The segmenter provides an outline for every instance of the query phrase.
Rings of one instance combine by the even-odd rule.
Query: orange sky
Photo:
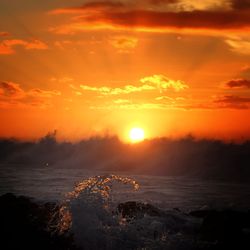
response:
[[[197,136],[227,139],[250,138],[250,2],[246,0],[151,0],[139,1],[125,0],[120,1],[48,0],[39,1],[27,0],[0,0],[0,22],[0,137],[37,138],[57,128],[59,138],[76,139],[97,135],[116,134],[123,139],[127,138],[128,130],[135,126],[144,128],[146,137],[168,136],[173,137],[181,136],[191,133]]]

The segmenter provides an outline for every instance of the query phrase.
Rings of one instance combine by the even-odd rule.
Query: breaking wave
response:
[[[77,184],[72,192],[67,193],[65,200],[61,203],[57,214],[55,214],[50,226],[57,232],[62,233],[72,234],[76,245],[83,249],[162,249],[168,247],[178,247],[175,249],[189,249],[194,244],[190,234],[194,231],[197,226],[198,221],[189,217],[182,213],[176,210],[166,211],[161,210],[149,204],[140,202],[132,202],[118,203],[114,197],[115,189],[120,188],[119,185],[129,185],[135,191],[139,189],[139,184],[134,180],[130,178],[113,175],[100,176],[92,177]]]

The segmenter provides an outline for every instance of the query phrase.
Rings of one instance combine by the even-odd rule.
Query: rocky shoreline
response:
[[[174,243],[167,248],[167,243],[152,249],[190,249],[195,250],[238,249],[250,249],[250,211],[223,210],[219,211],[215,210],[202,210],[192,211],[187,214],[183,213],[178,209],[170,212],[159,209],[152,205],[133,201],[120,203],[116,210],[120,215],[124,221],[129,222],[137,230],[152,231],[152,240],[159,241],[160,231],[164,223],[164,230],[168,232],[168,235],[174,234],[189,239],[190,245],[174,247]],[[8,193],[0,197],[1,245],[5,247],[0,249],[12,250],[19,249],[73,250],[88,249],[83,247],[77,247],[74,242],[74,235],[69,232],[63,234],[59,234],[49,226],[53,216],[60,207],[55,203],[47,203],[39,204],[28,197],[18,196]],[[136,223],[144,217],[155,218],[151,224],[144,227],[139,228]],[[188,221],[192,221],[192,227],[188,226]],[[126,249],[134,249],[129,247]],[[53,218],[55,220],[59,218]]]
[[[17,249],[56,250],[65,250],[67,249],[74,250],[78,249],[74,245],[72,236],[68,235],[61,235],[53,233],[48,226],[53,213],[58,207],[53,203],[38,204],[28,197],[22,196],[16,196],[10,193],[0,196],[0,204],[1,238],[1,245],[5,247],[0,249],[12,250]]]

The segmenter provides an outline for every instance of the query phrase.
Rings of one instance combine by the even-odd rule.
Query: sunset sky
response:
[[[44,135],[49,131],[58,130],[58,138],[74,140],[97,135],[116,134],[123,140],[127,140],[129,128],[140,127],[144,129],[146,138],[166,136],[171,137],[183,136],[191,133],[198,137],[204,137],[226,139],[241,139],[250,138],[250,0],[145,0],[95,1],[73,0],[0,0],[0,137],[37,138]]]

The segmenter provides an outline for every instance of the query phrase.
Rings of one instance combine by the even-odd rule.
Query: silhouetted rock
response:
[[[149,204],[147,204],[139,202],[131,201],[127,201],[129,202],[121,203],[118,206],[118,212],[122,214],[123,217],[134,218],[142,217],[142,216],[146,215],[153,216],[159,216],[159,217],[164,215],[164,212],[161,210]]]
[[[48,226],[51,216],[55,211],[56,205],[52,203],[48,203],[39,205],[28,198],[23,196],[17,197],[14,195],[9,193],[0,197],[0,218],[1,226],[0,230],[1,240],[1,249],[11,250],[20,249],[52,250],[77,249],[73,246],[71,237],[63,235],[53,234],[49,230]]]
[[[188,214],[190,215],[197,218],[203,218],[203,219],[209,215],[214,212],[217,212],[214,210],[194,210],[196,211],[192,211]]]
[[[153,249],[164,249],[169,246],[167,249],[209,250],[234,249],[241,250],[250,249],[250,212],[244,212],[228,210],[221,211],[211,210],[203,210],[193,211],[188,215],[176,210],[170,211],[164,211],[152,205],[134,201],[128,201],[130,202],[120,203],[117,208],[118,212],[127,219],[131,219],[131,223],[127,225],[127,230],[133,228],[135,234],[130,234],[125,230],[126,233],[120,237],[127,237],[135,246],[141,237],[160,243],[162,247]],[[54,203],[38,204],[31,199],[23,196],[18,197],[9,193],[0,197],[0,221],[1,249],[8,250],[26,249],[47,250],[76,250],[73,240],[73,236],[68,234],[59,235],[51,232],[48,226],[49,222],[59,207]],[[161,241],[163,232],[169,237],[167,241]],[[130,248],[121,245],[119,249],[136,249],[131,246]],[[98,235],[94,235],[94,240],[97,240]],[[123,238],[116,239],[122,242]],[[96,249],[93,244],[92,249]],[[197,221],[194,217],[199,218]]]
[[[201,219],[202,217],[203,221],[199,230],[199,238],[204,241],[215,242],[214,249],[233,249],[250,249],[250,236],[249,232],[250,228],[250,212],[246,212],[227,210],[222,211],[210,210],[201,210],[199,211],[194,211],[190,212],[190,215]]]

